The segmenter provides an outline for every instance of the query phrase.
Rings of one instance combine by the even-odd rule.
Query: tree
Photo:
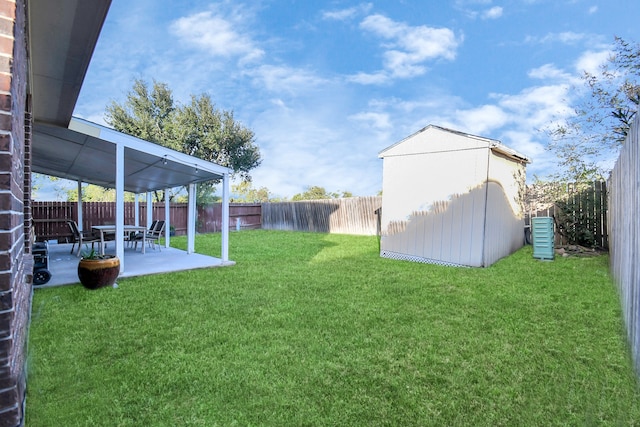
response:
[[[77,182],[43,174],[35,173],[32,176],[32,195],[33,199],[41,197],[40,190],[46,193],[53,193],[53,200],[68,200],[70,186],[77,189]],[[72,193],[76,194],[74,200],[77,200],[77,190]],[[49,194],[48,197],[52,197]]]
[[[199,96],[191,96],[191,103],[178,109],[175,122],[175,136],[178,146],[178,150],[196,157],[229,167],[234,170],[234,174],[245,180],[250,180],[249,172],[260,164],[260,154],[258,148],[254,145],[255,137],[254,132],[235,121],[233,112],[216,110],[208,94],[203,94]]]
[[[97,185],[89,184],[82,188],[83,201],[92,202],[112,202],[116,198],[115,189],[111,188],[105,188]],[[68,201],[78,201],[78,193],[77,188],[66,190],[66,197]],[[125,191],[124,198],[125,201],[134,201],[134,194]]]
[[[640,103],[640,45],[628,42],[616,36],[613,52],[606,63],[600,67],[597,73],[584,72],[582,80],[590,94],[575,109],[575,114],[560,124],[554,126],[550,131],[551,141],[546,148],[557,155],[559,171],[551,177],[564,182],[585,182],[600,179],[608,173],[608,166],[603,166],[603,162],[615,155],[624,141]]]
[[[303,193],[299,193],[293,196],[292,200],[295,201],[308,200],[329,199],[340,198],[353,197],[352,193],[347,191],[330,193],[327,192],[324,187],[316,186],[309,186]]]
[[[179,105],[174,102],[171,90],[166,84],[155,82],[151,91],[145,81],[136,78],[124,104],[120,104],[114,101],[106,108],[105,121],[118,131],[147,140],[232,169],[234,176],[238,176],[245,180],[250,180],[250,171],[261,164],[261,153],[255,142],[255,133],[236,121],[232,111],[222,111],[217,109],[208,94],[192,95],[189,105]],[[206,203],[214,200],[213,192],[216,182],[198,184],[197,203]],[[156,200],[162,200],[166,195],[157,193]]]
[[[168,147],[179,150],[172,132],[173,117],[176,112],[176,108],[171,91],[166,84],[154,81],[152,90],[150,91],[146,82],[140,79],[135,79],[131,91],[127,94],[125,104],[120,104],[113,100],[106,108],[105,121],[117,131]]]
[[[270,192],[265,186],[258,189],[254,189],[250,181],[243,181],[232,186],[231,191],[233,195],[230,201],[237,203],[258,203],[270,201]]]
[[[217,110],[208,95],[203,94],[199,96],[192,96],[190,104],[179,108],[175,117],[174,135],[178,146],[178,150],[190,155],[231,168],[234,172],[234,176],[238,176],[247,181],[251,180],[249,172],[261,163],[259,150],[255,143],[255,137],[254,132],[235,121],[233,112]],[[197,199],[201,203],[210,202],[213,194],[215,182],[199,183]]]

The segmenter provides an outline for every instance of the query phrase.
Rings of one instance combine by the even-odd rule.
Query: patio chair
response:
[[[138,242],[141,242],[143,244],[148,243],[151,247],[155,244],[162,233],[164,229],[164,225],[165,221],[154,220],[149,228],[146,232],[146,241],[142,242],[144,237],[143,233],[138,233],[131,239],[134,244],[134,250],[137,249]]]
[[[165,221],[159,220],[156,224],[155,228],[151,233],[147,233],[146,239],[150,246],[155,249],[156,244],[159,250],[162,250],[158,242],[164,231],[165,225]]]
[[[131,231],[133,232],[125,233],[124,240],[130,248],[133,244],[135,249],[136,247],[137,249],[137,241],[139,241],[143,239],[143,233],[141,232],[137,232]],[[154,220],[151,225],[147,231],[147,233],[150,233],[155,227],[157,223],[157,220]]]
[[[78,245],[76,256],[80,256],[80,252],[82,248],[83,244],[91,243],[93,249],[96,242],[101,243],[100,235],[92,232],[80,232],[76,222],[72,220],[68,220],[67,223],[71,231],[73,240],[73,244],[70,253],[73,253],[75,245]]]

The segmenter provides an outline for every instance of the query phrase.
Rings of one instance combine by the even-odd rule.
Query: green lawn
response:
[[[119,280],[119,287],[88,291],[79,286],[35,290],[30,338],[26,426],[457,426],[640,425],[640,397],[625,341],[617,295],[608,275],[608,257],[556,259],[552,262],[535,261],[530,246],[486,269],[465,269],[380,259],[376,237],[367,237],[255,230],[230,234],[230,253],[237,266]],[[218,256],[220,235],[200,235],[196,243],[196,251]],[[177,238],[171,241],[185,247],[185,240]]]

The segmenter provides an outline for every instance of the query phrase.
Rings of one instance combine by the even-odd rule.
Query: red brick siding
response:
[[[27,231],[30,225],[30,205],[24,201],[30,199],[30,118],[26,101],[27,65],[25,0],[0,0],[0,427],[22,425],[26,383],[25,366],[27,333],[32,289],[30,284],[31,266]]]

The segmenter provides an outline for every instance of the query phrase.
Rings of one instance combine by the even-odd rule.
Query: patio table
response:
[[[112,233],[116,232],[116,225],[97,225],[92,227],[92,229],[100,232],[101,243],[100,244],[100,251],[103,256],[104,253],[105,234]],[[141,226],[129,225],[124,225],[125,232],[143,232],[142,248],[142,252],[144,255],[145,251],[146,234],[147,230],[146,227]]]

